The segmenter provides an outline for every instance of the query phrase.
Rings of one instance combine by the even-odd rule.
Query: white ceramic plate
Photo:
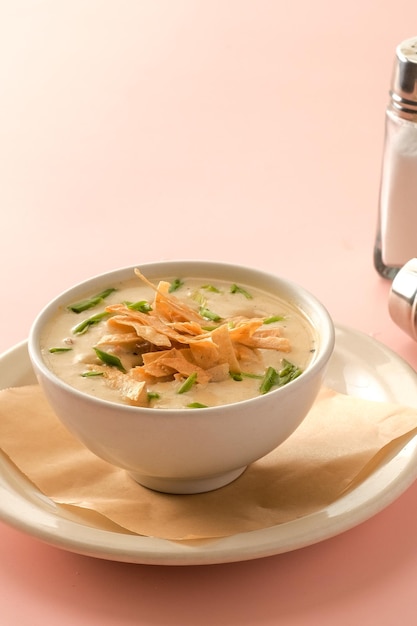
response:
[[[265,529],[236,535],[199,545],[190,546],[155,538],[138,536],[100,529],[53,503],[20,474],[5,456],[0,455],[0,519],[13,526],[52,545],[80,554],[126,562],[162,565],[194,565],[233,562],[273,555],[301,548],[334,536],[368,519],[388,505],[407,489],[417,477],[417,436],[405,446],[397,450],[390,460],[353,491],[326,508],[297,520]],[[417,407],[417,375],[399,356],[370,337],[347,328],[337,327],[335,351],[330,364],[326,384],[340,392],[372,400],[391,401]],[[0,357],[0,388],[25,385],[35,382],[27,351],[26,343],[22,343]]]

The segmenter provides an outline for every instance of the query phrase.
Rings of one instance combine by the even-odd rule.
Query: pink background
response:
[[[289,2],[282,0],[30,0],[0,0],[0,258],[2,294],[0,352],[25,339],[34,316],[52,296],[81,280],[112,268],[162,259],[194,258],[228,261],[270,270],[303,284],[324,302],[336,322],[362,331],[383,342],[417,368],[417,345],[392,323],[387,310],[389,283],[378,277],[372,263],[383,138],[384,115],[395,47],[401,40],[417,34],[416,0],[353,0],[342,3],[325,0]],[[412,486],[398,501],[365,523],[334,538],[295,552],[244,563],[184,568],[131,565],[97,560],[61,551],[0,523],[0,577],[1,623],[6,625],[163,625],[315,626],[365,624],[384,626],[413,623],[415,612],[417,485]]]

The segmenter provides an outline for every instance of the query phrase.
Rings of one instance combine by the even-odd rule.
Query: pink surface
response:
[[[2,239],[0,250],[2,292],[0,352],[26,338],[33,316],[56,293],[89,276],[116,267],[161,259],[194,258],[236,262],[280,273],[300,283],[320,297],[336,321],[374,336],[417,368],[417,346],[390,321],[387,308],[388,283],[379,278],[372,266],[385,109],[395,46],[400,40],[416,35],[416,0],[398,0],[394,3],[359,0],[341,4],[323,0],[287,3],[271,0],[148,0],[142,1],[76,0],[67,2],[17,0],[0,3],[0,219]],[[0,524],[0,573],[1,623],[5,625],[65,624],[95,626],[142,624],[263,626],[275,624],[294,626],[413,623],[415,612],[417,486],[413,485],[404,495],[372,519],[339,536],[295,552],[244,563],[184,568],[131,565],[96,560],[62,551]]]

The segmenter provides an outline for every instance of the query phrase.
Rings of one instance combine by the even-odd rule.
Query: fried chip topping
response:
[[[122,400],[136,406],[150,406],[152,394],[147,392],[147,385],[174,380],[179,386],[189,379],[189,384],[206,385],[211,382],[218,382],[241,373],[244,367],[260,365],[259,350],[273,350],[287,353],[291,351],[290,341],[283,336],[280,326],[268,327],[260,317],[251,318],[240,315],[234,317],[220,318],[196,303],[195,308],[186,304],[170,292],[170,282],[160,281],[157,286],[153,284],[136,268],[135,275],[154,292],[153,301],[145,307],[135,307],[128,303],[109,304],[105,307],[106,317],[102,322],[107,328],[94,347],[102,355],[108,354],[109,361],[87,366],[100,374],[108,386],[118,391]],[[115,359],[120,363],[120,367],[113,367]]]

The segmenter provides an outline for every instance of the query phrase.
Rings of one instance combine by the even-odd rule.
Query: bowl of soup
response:
[[[89,279],[65,291],[45,306],[33,323],[28,342],[30,358],[38,380],[57,417],[75,437],[100,458],[127,471],[136,482],[145,487],[163,492],[181,494],[205,492],[225,486],[240,476],[250,464],[272,451],[290,436],[303,421],[319,392],[334,345],[334,327],[330,315],[318,299],[301,286],[271,273],[227,263],[188,260],[158,262],[118,269]]]

